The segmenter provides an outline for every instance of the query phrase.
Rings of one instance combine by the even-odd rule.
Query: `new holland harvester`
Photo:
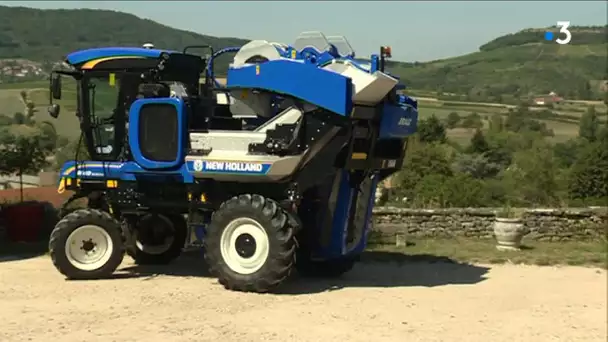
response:
[[[64,213],[51,235],[49,246],[54,266],[69,279],[89,279],[109,277],[122,262],[125,252],[139,264],[166,264],[179,256],[193,229],[204,228],[203,246],[206,263],[226,289],[266,293],[282,283],[295,267],[301,274],[317,276],[338,276],[351,269],[366,245],[377,183],[401,168],[408,136],[416,131],[418,114],[416,101],[397,92],[402,87],[396,78],[384,72],[385,59],[390,57],[390,48],[383,47],[366,62],[356,60],[351,46],[343,36],[327,37],[319,32],[304,32],[291,46],[256,39],[241,47],[215,51],[207,46],[188,47],[181,52],[157,49],[148,44],[140,48],[97,48],[69,53],[62,68],[56,68],[51,75],[49,114],[56,118],[61,108],[53,100],[61,99],[62,75],[74,78],[76,86],[77,114],[88,158],[66,162],[60,172],[59,191],[74,191],[71,200],[88,198],[88,208]],[[223,53],[235,53],[223,85],[214,76],[213,60]],[[189,52],[196,48],[210,49],[206,56]]]

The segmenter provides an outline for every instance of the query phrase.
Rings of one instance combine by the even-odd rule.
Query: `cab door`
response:
[[[133,159],[144,169],[172,169],[179,168],[184,161],[185,147],[185,140],[184,135],[187,134],[186,124],[184,116],[185,110],[183,99],[178,98],[147,98],[137,100],[132,104],[129,113],[129,143]]]

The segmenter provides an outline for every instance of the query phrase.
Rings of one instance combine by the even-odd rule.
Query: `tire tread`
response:
[[[49,253],[53,264],[59,272],[69,279],[98,279],[105,278],[111,275],[122,262],[124,257],[125,251],[122,241],[122,234],[120,228],[120,224],[108,213],[95,209],[78,209],[66,215],[57,223],[50,236],[49,245]],[[76,268],[70,264],[65,253],[65,243],[70,234],[77,228],[87,224],[92,224],[101,227],[107,231],[113,241],[113,254],[105,265],[96,270],[90,271],[83,271]]]
[[[204,242],[205,258],[211,272],[226,289],[237,291],[265,293],[271,291],[283,282],[290,274],[295,262],[295,254],[296,248],[294,234],[298,227],[294,226],[294,221],[289,219],[289,214],[274,201],[257,194],[246,194],[236,196],[223,203],[218,210],[213,213],[207,236]],[[269,258],[261,269],[250,275],[240,275],[229,269],[222,260],[220,248],[220,240],[224,226],[219,226],[221,222],[239,217],[238,215],[255,218],[265,228],[269,238],[271,247]]]

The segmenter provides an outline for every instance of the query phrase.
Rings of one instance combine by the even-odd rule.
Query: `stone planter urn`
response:
[[[497,244],[496,248],[499,250],[508,251],[519,251],[521,246],[521,242],[526,232],[523,222],[520,218],[501,218],[497,217],[495,220],[493,229]]]

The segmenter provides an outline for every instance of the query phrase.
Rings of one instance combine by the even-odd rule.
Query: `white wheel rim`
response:
[[[138,229],[135,230],[135,243],[137,248],[143,252],[148,254],[155,255],[159,255],[164,253],[168,251],[172,245],[175,239],[175,228],[170,220],[164,216],[159,215],[158,218],[164,221],[169,229],[173,231],[173,234],[167,236],[162,244],[151,245],[142,243],[138,237]]]
[[[220,240],[220,248],[222,257],[226,265],[233,271],[240,274],[246,275],[254,273],[263,267],[268,258],[269,252],[269,239],[266,232],[260,223],[250,218],[239,218],[232,221],[227,225],[222,234]],[[255,250],[250,257],[243,257],[237,248],[237,240],[241,236],[246,236],[243,234],[247,234],[252,238],[255,243]]]
[[[96,225],[85,225],[75,229],[67,238],[65,246],[65,253],[67,258],[71,265],[80,270],[85,271],[92,271],[102,267],[110,260],[113,250],[113,243],[111,237],[105,229]]]

